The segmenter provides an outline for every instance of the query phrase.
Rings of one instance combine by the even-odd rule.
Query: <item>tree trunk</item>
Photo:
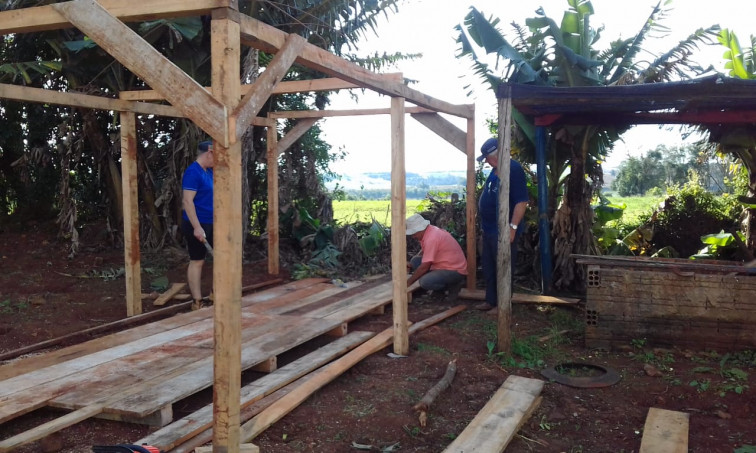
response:
[[[570,255],[575,254],[593,255],[598,253],[592,231],[593,215],[590,205],[592,197],[592,189],[585,177],[585,159],[590,131],[586,131],[579,146],[573,146],[573,154],[570,161],[571,171],[568,178],[562,203],[554,216],[552,227],[554,242],[554,262],[553,284],[555,289],[582,292],[585,286],[585,271],[583,267],[577,265]]]

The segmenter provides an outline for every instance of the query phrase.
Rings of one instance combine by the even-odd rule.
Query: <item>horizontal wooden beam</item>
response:
[[[204,131],[223,146],[228,146],[229,140],[225,106],[182,70],[160,53],[126,25],[112,15],[94,0],[75,0],[52,5],[56,10],[112,56],[154,88],[163,93],[168,101],[180,110]]]
[[[277,119],[286,118],[317,118],[332,117],[355,116],[373,115],[392,114],[389,107],[384,109],[365,109],[343,110],[314,110],[292,111],[283,111],[269,112],[268,117]],[[415,114],[420,113],[435,113],[434,111],[419,107],[410,107],[405,109],[405,113]]]
[[[182,113],[173,107],[164,105],[130,101],[76,93],[64,92],[7,84],[0,84],[0,99],[8,99],[17,101],[85,108],[112,111],[128,111],[141,114],[174,117],[181,117]]]
[[[126,22],[153,20],[163,18],[190,16],[209,14],[211,10],[217,8],[232,7],[236,4],[236,0],[133,0],[126,1],[120,0],[100,0],[100,4],[114,16]],[[23,33],[66,28],[73,26],[53,5],[47,5],[0,12],[0,34]]]
[[[331,91],[344,89],[365,88],[356,84],[336,78],[325,78],[323,79],[317,79],[297,81],[282,81],[277,84],[270,93],[270,95],[308,92]],[[120,91],[120,98],[135,101],[156,101],[163,100],[162,95],[154,90],[147,90]],[[403,79],[402,73],[388,73],[383,75],[391,80],[401,82]],[[241,94],[245,95],[253,89],[253,84],[244,84],[241,88]]]
[[[373,90],[385,95],[404,98],[408,101],[431,110],[466,118],[474,117],[474,108],[470,105],[457,105],[442,101],[410,88],[404,84],[389,80],[378,74],[367,70],[355,64],[336,56],[325,50],[308,43],[303,50],[296,62],[304,66],[321,72],[330,76],[339,78]],[[240,25],[242,43],[269,52],[274,53],[283,46],[286,39],[287,33],[247,16],[242,15]]]

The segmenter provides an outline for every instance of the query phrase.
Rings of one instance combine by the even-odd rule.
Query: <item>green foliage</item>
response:
[[[380,248],[384,246],[387,238],[387,231],[382,225],[375,221],[373,221],[368,230],[358,241],[360,248],[365,255],[369,257],[375,255]]]
[[[701,237],[710,233],[734,228],[741,209],[734,197],[726,195],[716,196],[702,187],[698,178],[694,176],[682,187],[676,186],[668,188],[668,196],[664,202],[663,209],[658,212],[652,244],[658,249],[665,246],[671,246],[682,256],[686,257],[695,254],[698,250]]]

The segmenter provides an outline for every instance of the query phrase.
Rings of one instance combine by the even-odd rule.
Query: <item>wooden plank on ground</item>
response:
[[[389,328],[364,343],[354,350],[328,365],[314,372],[305,383],[286,395],[249,421],[241,426],[241,442],[247,442],[253,439],[304,401],[316,391],[324,386],[366,357],[392,344],[394,333],[394,328]],[[409,334],[439,322],[465,309],[465,306],[457,306],[410,326],[408,330]]]
[[[241,369],[245,370],[273,356],[277,355],[314,338],[324,334],[339,325],[338,321],[290,317],[272,317],[264,328],[269,329],[265,334],[242,338]],[[185,373],[169,381],[156,382],[142,393],[122,400],[107,408],[108,411],[135,416],[144,416],[154,411],[156,407],[161,407],[193,394],[213,384],[213,367],[211,358],[207,358],[187,366]],[[251,334],[245,331],[243,335]]]
[[[443,452],[452,453],[487,452],[485,453],[503,452],[520,427],[538,406],[541,400],[540,395],[543,388],[544,382],[540,380],[511,375],[507,379],[466,428]]]
[[[267,301],[281,297],[286,294],[306,288],[321,283],[329,282],[331,279],[321,278],[311,278],[292,282],[272,288],[268,290],[244,296],[242,296],[242,305],[243,307],[248,305]]]
[[[274,314],[288,314],[288,312],[304,307],[314,302],[342,293],[348,289],[334,285],[329,282],[324,282],[284,294],[279,297],[249,304],[245,306],[244,310],[251,310],[257,313]]]
[[[165,304],[186,287],[186,283],[184,282],[182,283],[173,283],[171,287],[167,291],[162,294],[154,301],[153,300],[153,305],[157,306],[161,306]]]
[[[518,293],[512,293],[512,303],[524,303],[547,304],[551,304],[574,305],[579,303],[581,299],[557,297],[544,295]],[[471,290],[466,288],[462,288],[459,293],[459,298],[478,300],[485,300],[485,291],[481,289],[477,289]]]
[[[212,312],[200,310],[181,314],[138,327],[126,330],[37,356],[22,358],[0,366],[0,382],[13,377],[110,348],[159,333],[174,329],[212,316]],[[276,297],[278,294],[291,292],[293,289],[326,281],[328,279],[306,279],[246,296],[251,299]],[[100,329],[109,326],[115,327],[159,315],[163,311],[168,313],[176,310],[178,305],[117,321],[82,331],[77,334],[95,333]],[[280,278],[243,287],[242,292],[249,291],[281,282]],[[40,343],[29,350],[38,349],[56,345],[55,341]],[[23,350],[18,350],[19,355]]]
[[[354,348],[375,334],[371,332],[354,332],[322,347],[311,353],[284,366],[273,372],[254,381],[241,389],[241,408],[248,406]],[[144,444],[153,445],[164,451],[168,451],[212,426],[212,405],[210,404],[136,442],[138,445]]]
[[[648,412],[645,424],[639,453],[688,453],[689,418],[689,414],[683,412],[673,411],[657,408],[650,408]]]

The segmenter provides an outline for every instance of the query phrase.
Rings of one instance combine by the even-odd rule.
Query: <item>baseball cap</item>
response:
[[[199,153],[203,153],[207,151],[212,150],[212,146],[213,142],[210,140],[206,140],[208,141],[203,141],[198,143],[198,149]]]
[[[498,138],[494,137],[490,137],[492,138],[487,139],[481,147],[480,152],[481,150],[481,155],[477,159],[478,162],[482,162],[485,158],[496,150],[498,146]]]

